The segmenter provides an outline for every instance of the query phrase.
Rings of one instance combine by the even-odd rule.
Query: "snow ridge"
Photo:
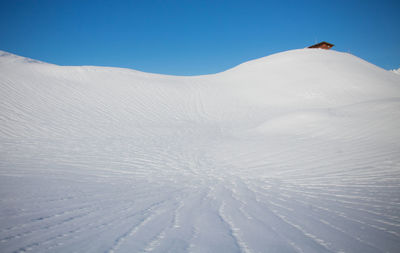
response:
[[[248,62],[218,74],[188,77],[151,74],[128,69],[90,66],[59,66],[40,62],[0,51],[0,252],[334,252],[397,252],[400,247],[400,99],[400,77],[347,53],[314,49],[301,49],[284,52]]]

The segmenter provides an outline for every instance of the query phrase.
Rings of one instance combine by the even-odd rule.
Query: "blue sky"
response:
[[[0,0],[0,50],[60,65],[89,65],[125,67],[147,72],[180,75],[194,75],[220,72],[246,61],[283,51],[305,47],[320,41],[327,41],[335,44],[334,50],[348,52],[386,69],[400,68],[400,1],[347,0],[323,1],[250,1],[188,0],[184,1],[152,0],[131,1],[45,0]]]

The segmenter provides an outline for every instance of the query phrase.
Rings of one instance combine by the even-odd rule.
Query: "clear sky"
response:
[[[61,65],[89,65],[125,67],[147,72],[180,75],[194,75],[220,72],[246,61],[283,51],[306,47],[316,42],[325,41],[335,44],[334,50],[348,52],[386,69],[400,68],[400,0],[389,1],[381,0],[290,1],[214,0],[188,0],[184,1],[152,0],[121,1],[113,0],[106,1],[72,0],[0,0],[0,49],[9,52],[43,61]]]

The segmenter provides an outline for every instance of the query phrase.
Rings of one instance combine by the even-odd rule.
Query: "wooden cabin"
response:
[[[317,44],[307,47],[309,48],[317,48],[324,49],[328,50],[332,48],[334,45],[324,41],[325,42],[321,42]]]

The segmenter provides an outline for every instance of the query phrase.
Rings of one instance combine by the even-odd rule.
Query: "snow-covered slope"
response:
[[[39,252],[368,252],[399,252],[400,241],[400,76],[377,67],[350,54],[316,49],[300,49],[281,53],[245,63],[220,74],[190,77],[169,76],[145,73],[127,69],[87,66],[75,67],[53,65],[2,52],[0,56],[0,252],[34,251]]]

